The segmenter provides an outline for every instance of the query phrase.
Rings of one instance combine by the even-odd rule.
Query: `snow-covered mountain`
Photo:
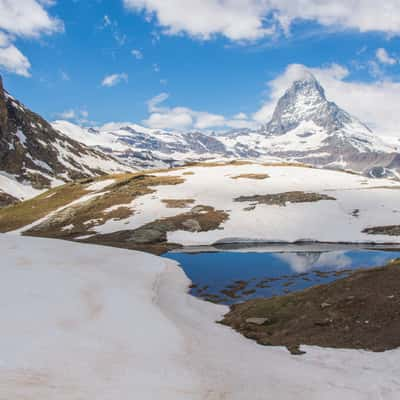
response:
[[[194,161],[203,161],[211,159],[228,157],[230,153],[222,142],[213,136],[198,132],[174,132],[162,130],[150,129],[133,123],[112,123],[99,127],[84,128],[67,121],[56,121],[52,124],[55,129],[84,144],[95,147],[107,154],[111,154],[123,162],[136,167],[146,168],[153,167],[164,167]]]
[[[399,143],[383,140],[360,121],[327,99],[323,88],[312,74],[306,74],[303,79],[294,82],[278,102],[270,122],[257,130],[241,130],[219,133],[207,134],[199,132],[180,132],[150,129],[131,123],[108,124],[97,128],[83,128],[65,121],[55,121],[53,127],[76,140],[99,149],[135,166],[146,167],[154,167],[180,164],[186,162],[216,159],[230,159],[241,158],[257,160],[267,160],[275,158],[306,163],[320,167],[352,170],[376,177],[391,175],[400,169]]]
[[[56,130],[44,119],[27,108],[3,89],[2,81],[0,76],[0,207],[21,199],[25,199],[33,196],[46,188],[72,180],[118,172],[132,170],[132,168],[122,164],[114,158],[96,149],[87,146]]]
[[[368,127],[334,103],[327,100],[324,90],[312,74],[308,74],[301,80],[295,81],[292,85],[279,100],[272,117],[271,121],[258,131],[223,135],[218,138],[230,149],[240,149],[242,155],[252,157],[274,156],[311,164],[315,166],[353,170],[369,174],[374,176],[387,174],[389,169],[399,169],[397,146],[385,141],[371,131]]]

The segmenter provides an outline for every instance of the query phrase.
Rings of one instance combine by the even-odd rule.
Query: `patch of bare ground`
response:
[[[372,235],[379,235],[396,236],[400,236],[400,225],[390,225],[386,226],[382,226],[374,227],[367,228],[363,230],[363,233],[371,234]]]
[[[25,235],[73,239],[82,235],[95,234],[94,227],[103,224],[109,220],[114,219],[120,220],[127,218],[133,214],[135,211],[125,205],[128,204],[138,197],[154,192],[153,187],[164,185],[176,185],[184,182],[183,178],[171,176],[158,176],[143,174],[127,174],[125,175],[119,175],[115,183],[109,186],[105,192],[97,197],[67,207],[53,215],[24,233]],[[40,200],[37,204],[41,205]],[[107,210],[113,208],[110,212]]]
[[[299,167],[304,168],[317,169],[314,166],[307,164],[295,162],[265,162],[260,165],[274,167]]]
[[[183,175],[194,175],[196,174],[192,171],[187,171],[182,174]]]
[[[181,246],[167,242],[167,233],[181,230],[191,232],[203,232],[218,229],[222,223],[226,221],[229,217],[227,213],[220,210],[216,210],[212,207],[206,206],[196,206],[189,211],[175,216],[156,220],[134,230],[130,230],[120,231],[109,234],[98,234],[82,241],[85,242],[138,250],[149,252],[156,254],[161,254],[167,251]]]
[[[242,196],[235,199],[236,202],[251,202],[259,204],[276,205],[284,207],[288,203],[301,203],[316,202],[324,200],[336,200],[335,198],[324,194],[309,192],[295,191],[287,192],[275,194],[260,195],[246,196]]]
[[[186,162],[185,167],[211,167],[232,166],[238,166],[251,165],[255,163],[249,161],[243,160],[234,160],[232,161],[227,161],[215,162],[211,161],[207,162],[193,162],[187,163]]]
[[[231,306],[230,311],[220,323],[230,326],[248,338],[257,341],[260,345],[275,346],[285,346],[294,354],[300,354],[299,345],[308,345],[333,348],[360,349],[379,352],[400,347],[400,260],[395,260],[384,267],[366,270],[360,270],[330,284],[313,287],[304,291],[267,299],[256,299]]]
[[[48,214],[57,209],[66,205],[88,193],[86,189],[87,185],[80,182],[63,185],[55,189],[52,189],[32,199],[18,203],[12,206],[4,208],[0,210],[0,232],[4,233],[18,229],[44,217]]]
[[[196,201],[193,199],[163,199],[162,202],[163,203],[165,204],[167,208],[186,208],[193,204]]]
[[[17,203],[20,201],[18,199],[4,192],[0,191],[0,208],[6,207]]]
[[[235,176],[231,177],[231,179],[249,179],[258,180],[262,180],[266,179],[270,177],[268,174],[262,174],[251,173],[247,174],[242,174]]]
[[[382,189],[395,190],[399,190],[400,188],[400,186],[399,185],[395,185],[391,186],[385,185],[387,186],[377,186],[365,188],[362,188],[362,190],[371,190]]]

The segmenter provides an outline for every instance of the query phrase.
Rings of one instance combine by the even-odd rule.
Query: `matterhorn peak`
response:
[[[341,109],[334,103],[327,100],[324,89],[312,73],[305,71],[302,77],[294,81],[290,87],[279,100],[276,107],[271,120],[266,127],[267,134],[284,134],[289,131],[296,128],[302,123],[311,121],[330,132],[340,129],[351,120],[350,115]]]
[[[305,72],[303,76],[299,79],[295,80],[292,85],[287,91],[286,93],[290,93],[297,97],[304,96],[308,97],[309,100],[325,100],[326,102],[325,92],[323,88],[318,81],[314,75],[310,72]]]

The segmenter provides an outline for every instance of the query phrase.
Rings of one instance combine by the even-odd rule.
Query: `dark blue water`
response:
[[[280,253],[254,252],[239,252],[229,251],[210,253],[168,253],[164,256],[179,262],[185,272],[194,284],[191,290],[192,294],[203,299],[223,304],[232,304],[259,297],[270,297],[304,289],[316,285],[330,282],[345,277],[355,269],[368,268],[385,265],[391,260],[400,258],[400,251],[357,250],[344,251],[312,252],[284,252]]]

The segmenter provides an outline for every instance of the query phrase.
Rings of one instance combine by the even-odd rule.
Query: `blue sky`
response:
[[[396,135],[397,121],[390,106],[380,104],[371,117],[371,107],[376,108],[377,96],[392,103],[400,99],[398,83],[400,79],[400,7],[384,10],[368,0],[335,1],[315,12],[317,0],[309,0],[296,10],[286,5],[287,1],[269,0],[204,0],[199,7],[197,0],[86,0],[71,0],[52,2],[41,0],[0,0],[0,68],[8,90],[30,107],[48,119],[66,118],[86,124],[99,124],[111,121],[132,121],[158,128],[201,129],[253,126],[268,119],[276,99],[305,66],[310,67],[326,88],[328,96],[384,134]],[[17,28],[1,18],[1,14],[19,25],[27,28]],[[399,6],[398,0],[391,0],[386,4]],[[150,107],[148,101],[156,96]],[[24,19],[20,25],[16,18]]]

